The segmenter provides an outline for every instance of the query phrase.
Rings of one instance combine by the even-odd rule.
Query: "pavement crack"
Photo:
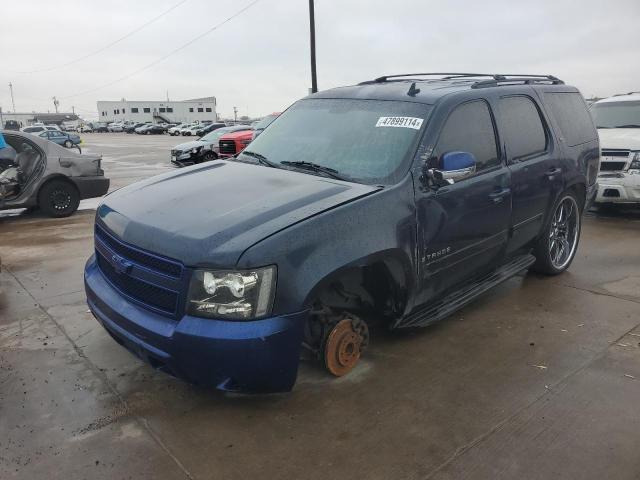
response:
[[[43,307],[14,273],[7,266],[3,270],[11,276],[29,296],[37,307],[59,330],[71,345],[76,353],[88,366],[95,375],[102,380],[114,396],[122,405],[122,409],[126,412],[131,410],[127,401],[110,381],[105,373],[91,361],[69,335],[62,325]],[[139,414],[132,417],[176,465],[189,480],[195,480],[195,478],[181,461],[176,456],[162,440],[158,434],[152,429],[147,419]]]

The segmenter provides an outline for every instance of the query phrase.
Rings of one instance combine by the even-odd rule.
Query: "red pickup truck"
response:
[[[253,139],[253,130],[248,128],[249,129],[234,132],[223,135],[219,140],[219,156],[223,158],[232,156],[242,151]]]
[[[281,112],[275,112],[264,117],[259,121],[253,123],[252,128],[245,130],[227,134],[220,138],[219,143],[220,157],[228,157],[236,154],[240,152],[268,126],[279,116]]]

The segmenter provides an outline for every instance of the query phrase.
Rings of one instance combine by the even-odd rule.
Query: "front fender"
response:
[[[368,265],[377,261],[390,262],[403,272],[408,293],[407,298],[411,304],[415,283],[416,227],[415,204],[411,176],[407,175],[403,181],[372,194],[323,212],[278,232],[256,243],[241,255],[237,264],[238,268],[250,268],[263,265],[275,264],[278,268],[277,287],[273,310],[275,314],[299,311],[307,308],[313,300],[315,292],[342,271],[353,266]]]

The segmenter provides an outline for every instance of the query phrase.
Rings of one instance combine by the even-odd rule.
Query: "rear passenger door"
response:
[[[540,107],[532,97],[524,94],[501,96],[498,102],[500,135],[511,174],[512,196],[512,213],[511,224],[512,234],[507,250],[508,254],[518,250],[537,237],[543,226],[548,212],[561,187],[562,178],[561,161],[561,152],[553,147],[550,130],[541,113]]]

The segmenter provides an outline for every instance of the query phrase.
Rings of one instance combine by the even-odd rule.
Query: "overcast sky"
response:
[[[208,35],[150,68],[119,82],[113,82],[150,64],[246,7],[252,0],[187,0],[158,20],[110,48],[67,67],[27,74],[18,72],[50,69],[91,53],[124,36],[181,2],[181,0],[64,0],[57,2],[35,0],[2,2],[2,25],[0,29],[0,106],[5,110],[12,110],[8,83],[13,82],[16,111],[53,110],[52,95],[60,98],[60,111],[70,111],[72,104],[83,117],[96,117],[96,100],[159,100],[168,97],[174,100],[216,95],[220,114],[231,117],[235,105],[241,115],[257,116],[281,110],[307,93],[310,82],[307,0],[262,0]],[[640,89],[640,0],[581,1],[539,0],[535,2],[507,1],[349,0],[316,0],[317,65],[319,89],[360,82],[383,74],[428,71],[458,71],[553,74],[580,88],[585,96],[603,96]]]

